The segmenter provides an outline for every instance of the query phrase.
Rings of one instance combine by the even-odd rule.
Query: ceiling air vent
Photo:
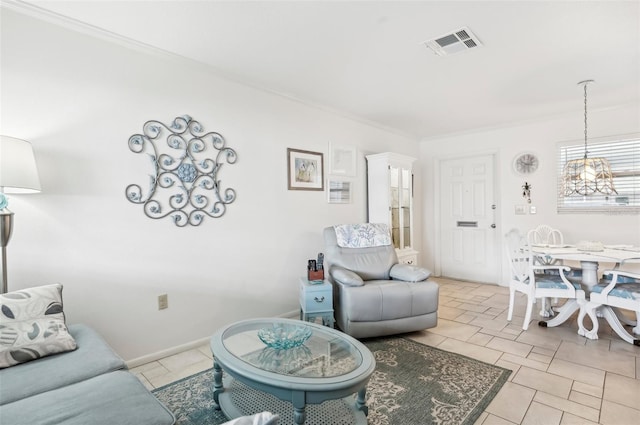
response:
[[[432,50],[436,54],[440,56],[444,56],[482,46],[481,42],[478,39],[468,28],[464,27],[447,34],[428,40],[424,42],[425,46]]]

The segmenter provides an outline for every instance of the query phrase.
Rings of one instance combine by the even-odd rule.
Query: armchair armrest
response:
[[[330,269],[330,274],[333,279],[337,282],[347,286],[363,286],[364,282],[360,276],[354,272],[338,266],[332,266]]]
[[[542,281],[543,276],[551,276],[551,281],[553,281],[557,284],[563,284],[565,289],[567,289],[575,293],[572,297],[583,298],[584,296],[584,291],[582,291],[581,286],[579,282],[571,282],[569,279],[569,275],[571,268],[567,266],[557,265],[533,265],[531,268],[531,274],[530,278],[533,279],[533,274],[536,272],[543,272],[540,276],[535,278],[536,285]],[[557,281],[557,277],[559,277],[561,281]]]
[[[390,275],[393,279],[408,282],[418,282],[423,281],[429,278],[431,274],[429,270],[424,268],[410,265],[406,264],[395,264],[390,271]]]
[[[640,274],[636,273],[614,269],[612,270],[605,270],[603,273],[603,278],[606,276],[610,276],[611,280],[602,291],[602,295],[608,296],[611,291],[618,285],[631,284],[636,284],[640,283]]]
[[[582,279],[582,270],[562,265],[560,262],[556,264],[549,264],[533,265],[532,268],[534,272],[539,273],[561,276],[561,275],[565,277],[573,283],[580,283]]]
[[[571,267],[560,265],[533,265],[532,268],[533,272],[540,272],[544,274],[552,275],[556,275],[560,277],[567,285],[573,285],[568,279],[571,271]]]
[[[605,270],[602,275],[612,275],[612,280],[615,280],[616,277],[618,277],[618,283],[632,283],[636,280],[640,280],[640,273],[633,272],[620,270],[616,269],[610,270]]]
[[[533,271],[549,272],[554,272],[557,274],[566,274],[566,273],[571,271],[571,268],[567,266],[559,265],[533,265],[532,267]]]

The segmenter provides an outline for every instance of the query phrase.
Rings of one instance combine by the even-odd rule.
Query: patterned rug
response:
[[[507,380],[511,371],[473,359],[427,346],[405,338],[392,337],[362,341],[374,354],[377,363],[367,388],[368,424],[374,425],[473,424]],[[213,378],[211,369],[152,391],[156,397],[172,410],[177,419],[176,425],[219,425],[227,420],[223,413],[214,409],[212,393]],[[325,424],[347,423],[327,416],[341,411],[340,406],[324,406],[328,403],[339,403],[343,401],[333,401],[319,406],[307,406],[307,424],[321,423]],[[281,414],[281,425],[292,423],[291,405],[274,398],[268,408],[256,407],[256,411],[271,410]],[[239,383],[238,393],[255,391]],[[254,400],[257,396],[249,394]]]

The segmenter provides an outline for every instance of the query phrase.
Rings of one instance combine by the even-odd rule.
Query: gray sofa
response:
[[[95,331],[84,325],[72,325],[67,328],[77,343],[77,350],[48,356],[0,370],[0,423],[15,425],[114,425],[171,425],[175,423],[174,415],[153,396],[137,378],[127,370],[124,362]]]
[[[437,326],[439,286],[429,280],[430,272],[423,268],[398,263],[397,255],[393,246],[389,244],[371,247],[351,248],[338,245],[335,227],[324,228],[325,254],[327,277],[333,286],[334,308],[337,326],[344,332],[356,338],[365,338],[417,331]]]

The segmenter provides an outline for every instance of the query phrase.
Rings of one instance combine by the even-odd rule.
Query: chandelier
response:
[[[597,193],[601,193],[607,195],[618,194],[614,187],[610,163],[607,159],[601,157],[591,158],[588,157],[587,143],[587,85],[594,80],[586,80],[577,83],[584,86],[584,157],[579,159],[570,160],[565,164],[563,172],[563,192],[564,196],[580,195],[585,196]]]

